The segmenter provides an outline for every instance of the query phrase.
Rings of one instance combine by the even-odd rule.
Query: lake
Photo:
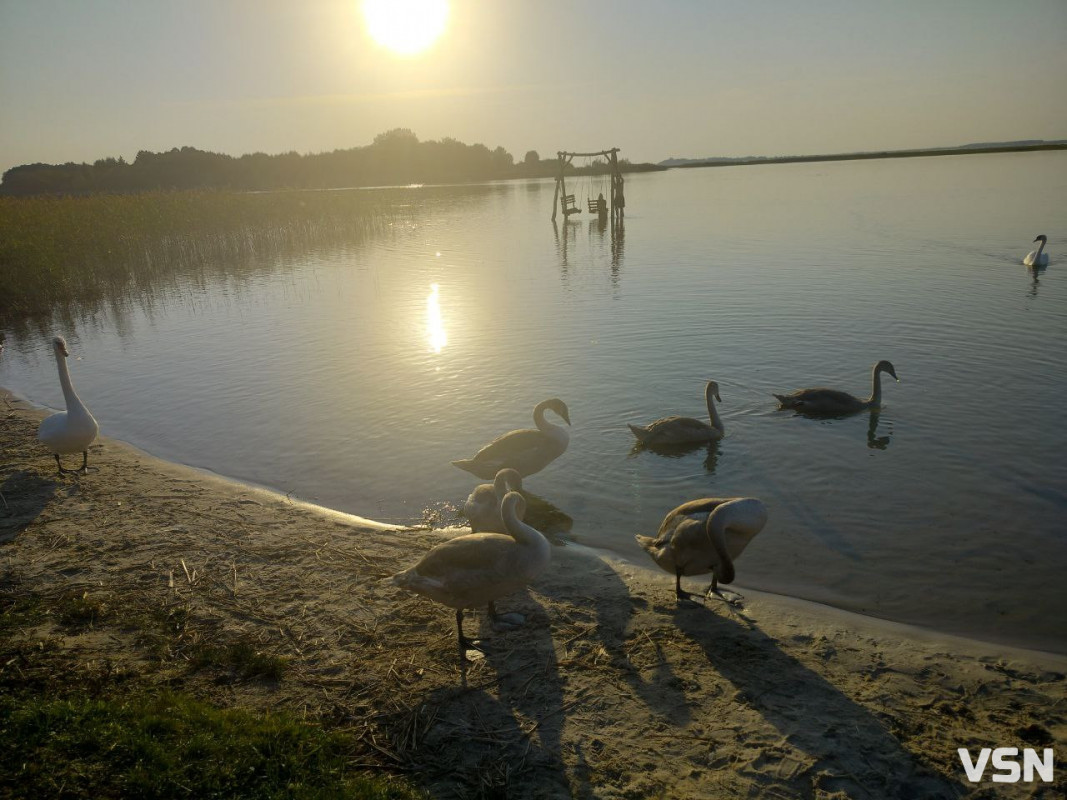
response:
[[[653,533],[670,507],[701,496],[756,496],[768,505],[771,520],[737,564],[738,585],[807,598],[864,613],[991,640],[1067,652],[1067,524],[1067,254],[1067,153],[1046,152],[676,170],[627,176],[625,224],[616,232],[587,215],[551,223],[552,181],[507,182],[475,187],[410,189],[388,231],[353,245],[331,242],[308,253],[271,256],[242,277],[176,281],[145,302],[85,314],[62,330],[7,332],[0,384],[43,406],[63,407],[48,336],[68,336],[74,384],[106,433],[155,454],[368,517],[407,523],[461,502],[478,480],[450,465],[506,430],[530,426],[535,403],[557,395],[568,404],[573,425],[568,452],[525,484],[574,521],[564,538],[651,565],[632,535]],[[705,417],[705,380],[719,381],[726,437],[717,445],[668,456],[637,450],[627,425],[671,414]],[[771,393],[824,384],[867,396],[871,366],[891,359],[902,381],[885,381],[881,415],[816,421],[778,410]],[[1039,233],[1049,236],[1050,266],[1036,274],[1020,264]],[[569,181],[581,204],[607,187],[599,177]],[[107,480],[106,452],[97,458],[93,480]],[[664,601],[672,600],[672,578],[663,574]]]

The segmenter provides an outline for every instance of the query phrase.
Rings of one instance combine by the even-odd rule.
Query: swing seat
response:
[[[572,214],[579,213],[580,211],[575,204],[575,196],[572,194],[566,194],[563,199],[563,212],[566,217]]]
[[[587,199],[589,213],[599,214],[603,211],[606,212],[606,202],[602,204],[599,199]]]

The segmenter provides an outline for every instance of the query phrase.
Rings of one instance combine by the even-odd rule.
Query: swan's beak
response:
[[[718,391],[717,390],[714,394],[716,401],[721,403],[722,402],[721,397]]]

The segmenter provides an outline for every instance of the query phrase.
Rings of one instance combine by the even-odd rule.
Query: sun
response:
[[[415,55],[425,50],[437,40],[445,29],[449,12],[448,0],[362,0],[363,13],[370,35],[376,42],[400,55]]]

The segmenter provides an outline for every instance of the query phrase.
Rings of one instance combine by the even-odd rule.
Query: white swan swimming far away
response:
[[[881,393],[880,372],[886,372],[899,381],[892,363],[886,360],[881,360],[874,365],[872,373],[872,394],[866,401],[845,392],[826,388],[815,388],[798,390],[787,395],[773,395],[778,399],[780,408],[793,409],[804,414],[821,415],[850,414],[867,409],[878,409],[881,405]]]
[[[485,446],[471,459],[451,461],[453,465],[486,480],[492,480],[500,469],[513,468],[524,478],[538,472],[566,451],[569,441],[569,435],[563,427],[547,422],[544,416],[546,410],[552,410],[570,426],[568,409],[564,402],[557,398],[541,401],[532,411],[537,429],[520,429],[503,434]]]
[[[703,498],[679,505],[667,514],[660,526],[656,538],[637,535],[636,539],[640,545],[663,570],[676,574],[676,597],[683,599],[691,596],[681,588],[681,577],[711,573],[713,577],[705,595],[714,594],[730,603],[717,586],[721,582],[729,585],[735,578],[734,563],[749,543],[764,528],[768,517],[766,508],[760,500],[753,498]]]
[[[516,470],[509,468],[498,471],[492,484],[479,484],[470,494],[463,508],[463,512],[469,522],[472,532],[486,532],[507,533],[500,510],[503,497],[510,491],[519,491],[522,487],[522,478]]]
[[[466,660],[466,649],[482,649],[464,636],[462,626],[464,609],[487,604],[490,618],[497,619],[494,601],[521,589],[540,574],[550,563],[551,545],[540,532],[521,521],[526,502],[518,492],[509,492],[502,501],[501,514],[508,533],[474,533],[454,538],[432,548],[416,565],[393,576],[389,580],[396,585],[456,609],[457,634],[461,660]]]
[[[1044,235],[1039,235],[1032,241],[1040,243],[1038,249],[1027,254],[1022,263],[1027,266],[1047,266],[1049,261],[1049,257],[1048,253],[1043,252],[1048,238]]]
[[[88,446],[97,438],[98,424],[74,390],[66,362],[69,354],[65,340],[61,337],[55,337],[52,343],[67,410],[51,415],[41,422],[38,432],[38,438],[54,455],[60,472],[88,472],[87,455]],[[83,466],[76,470],[66,470],[62,465],[59,455],[78,453],[83,453]]]
[[[641,443],[647,445],[674,445],[717,441],[724,436],[724,426],[714,404],[714,400],[721,401],[717,382],[708,380],[705,389],[705,398],[711,425],[695,418],[672,416],[659,419],[646,426],[627,425]]]

